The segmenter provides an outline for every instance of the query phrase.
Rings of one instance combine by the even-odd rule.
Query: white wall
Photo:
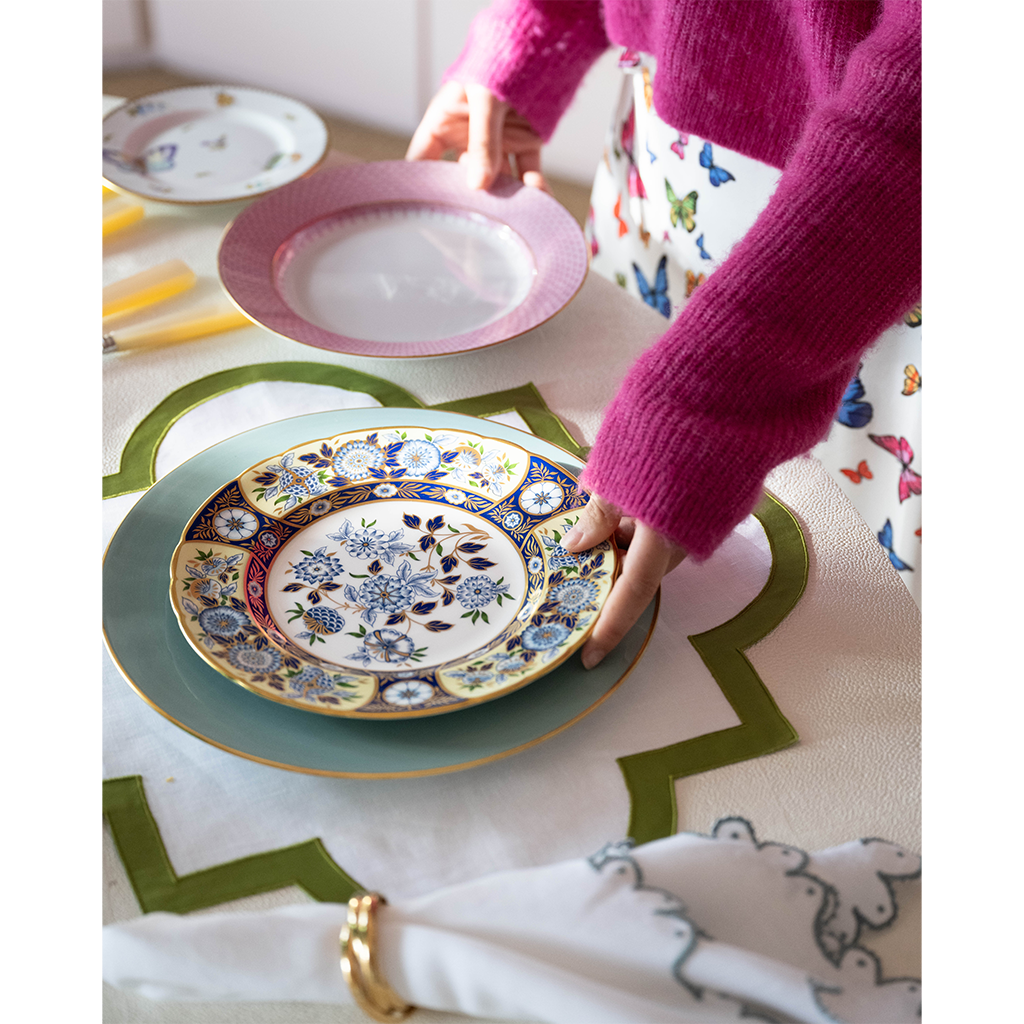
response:
[[[471,19],[487,5],[486,0],[146,0],[153,57],[157,63],[193,77],[261,86],[295,96],[326,114],[346,118],[405,135],[411,134],[445,70],[461,50]],[[603,149],[605,132],[621,82],[614,52],[609,52],[592,68],[546,151],[543,165],[551,174],[589,184]],[[105,26],[109,19],[106,9],[136,0],[105,0]]]
[[[102,30],[103,64],[105,68],[114,69],[142,65],[151,60],[146,29],[144,0],[103,0],[102,13]]]

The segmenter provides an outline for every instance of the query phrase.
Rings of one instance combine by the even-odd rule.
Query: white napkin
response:
[[[889,926],[898,914],[890,880],[917,876],[920,858],[883,839],[858,840],[814,854],[757,839],[750,824],[740,817],[719,820],[710,836],[684,832],[634,849],[628,842],[610,844],[592,857],[545,867],[497,873],[378,910],[379,965],[395,992],[414,1005],[483,1017],[579,1024],[642,1024],[754,1020],[865,1024],[918,1021],[920,1017],[920,981],[911,978],[886,979],[877,957],[858,943],[865,929]],[[106,982],[156,1000],[350,1002],[339,968],[338,934],[347,910],[337,903],[286,907],[258,914],[210,913],[189,917],[158,913],[104,928],[104,973]]]

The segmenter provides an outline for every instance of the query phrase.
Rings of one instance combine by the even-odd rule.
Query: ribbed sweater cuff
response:
[[[604,30],[600,3],[589,0],[501,0],[479,14],[472,23],[464,50],[443,76],[443,80],[477,84],[485,86],[527,120],[545,142],[550,138],[588,68],[609,45]]]

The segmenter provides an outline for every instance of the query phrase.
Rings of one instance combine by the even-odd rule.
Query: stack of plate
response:
[[[583,671],[578,654],[614,581],[619,555],[609,542],[574,556],[559,544],[586,499],[574,487],[581,464],[557,446],[511,427],[441,411],[368,409],[316,414],[270,424],[215,445],[161,479],[136,504],[110,543],[104,565],[105,633],[114,660],[139,695],[172,721],[210,743],[253,760],[314,774],[371,777],[429,774],[465,768],[516,752],[560,732],[605,699],[639,658],[654,624],[655,606],[648,609],[623,643],[596,670]]]
[[[103,155],[105,184],[127,193],[173,203],[213,203],[260,197],[233,221],[222,241],[217,263],[223,286],[236,305],[255,322],[287,338],[326,350],[376,357],[424,357],[448,355],[494,345],[537,327],[563,309],[579,290],[588,270],[590,251],[578,222],[552,197],[504,175],[487,191],[468,189],[463,168],[455,163],[387,161],[314,172],[327,154],[327,128],[317,114],[299,101],[260,90],[211,85],[164,91],[123,104],[104,118]]]

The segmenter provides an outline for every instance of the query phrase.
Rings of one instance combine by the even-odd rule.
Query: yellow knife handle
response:
[[[176,343],[252,325],[252,321],[236,309],[225,296],[216,302],[184,312],[153,319],[103,336],[104,353],[152,346]]]
[[[131,203],[123,197],[115,197],[105,201],[102,206],[103,216],[103,237],[113,232],[121,229],[141,219],[144,215],[144,209],[141,205]]]
[[[149,305],[183,292],[192,287],[196,281],[196,275],[183,260],[174,259],[109,285],[103,289],[103,313],[104,317]]]

